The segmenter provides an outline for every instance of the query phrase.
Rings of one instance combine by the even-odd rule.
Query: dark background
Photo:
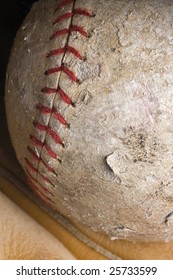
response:
[[[23,172],[18,163],[16,159],[14,151],[11,144],[10,137],[8,131],[6,119],[4,99],[5,91],[5,83],[6,71],[9,57],[11,48],[17,31],[22,23],[26,15],[32,6],[34,0],[1,0],[0,3],[0,166],[5,168],[19,178],[23,176],[22,174]]]

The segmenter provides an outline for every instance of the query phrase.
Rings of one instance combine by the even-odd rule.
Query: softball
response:
[[[63,0],[40,0],[34,4],[17,34],[11,53],[7,73],[5,102],[9,129],[13,145],[18,159],[24,170],[30,186],[44,201],[47,205],[74,221],[86,226],[94,231],[108,235],[112,239],[125,239],[139,241],[168,241],[173,239],[173,2],[169,0],[107,0]]]

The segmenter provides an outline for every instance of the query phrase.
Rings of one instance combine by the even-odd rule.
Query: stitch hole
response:
[[[90,39],[92,35],[92,31],[88,32],[86,37],[89,39],[89,37]]]
[[[76,106],[77,105],[73,102],[71,102],[71,106],[75,108]]]
[[[77,81],[76,81],[78,85],[81,85],[82,83],[78,78]]]
[[[96,13],[92,12],[91,15],[91,17],[96,17]]]
[[[77,84],[80,85],[82,84],[82,80],[81,82],[78,78],[77,80]]]
[[[70,123],[67,123],[66,126],[69,130],[70,128]]]

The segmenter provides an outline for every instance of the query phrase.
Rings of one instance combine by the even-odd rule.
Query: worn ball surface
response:
[[[161,1],[157,0],[107,0],[68,0],[62,1],[42,0],[35,3],[17,34],[12,50],[7,73],[6,92],[6,109],[9,129],[18,160],[24,168],[30,185],[48,205],[73,220],[85,225],[95,231],[104,233],[113,238],[121,238],[133,240],[152,241],[161,240],[168,241],[173,239],[173,4],[172,0]]]

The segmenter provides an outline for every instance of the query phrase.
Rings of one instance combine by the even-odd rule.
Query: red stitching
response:
[[[44,125],[38,122],[39,121],[34,121],[33,124],[37,129],[44,132],[48,132],[57,144],[59,144],[63,145],[62,141],[58,134],[50,127],[46,125]]]
[[[37,168],[34,167],[26,157],[25,159],[26,165],[29,167],[32,172],[37,173],[38,172]]]
[[[69,29],[65,28],[66,29],[62,29],[57,31],[50,36],[50,40],[55,39],[53,38],[57,37],[68,34],[70,31]]]
[[[62,71],[68,75],[69,79],[70,79],[75,82],[78,82],[78,80],[76,76],[73,71],[72,71],[67,67],[63,65],[62,66]]]
[[[40,159],[40,157],[28,146],[27,148],[31,155],[33,156],[34,160],[39,161]]]
[[[57,121],[58,120],[64,125],[68,125],[67,121],[66,121],[62,115],[54,108],[53,109],[54,116],[56,117]]]
[[[47,197],[45,194],[40,191],[38,187],[36,187],[36,184],[35,186],[29,177],[28,175],[28,180],[31,187],[34,191],[36,190],[38,194],[39,192],[39,194],[42,198],[42,196],[46,199],[47,201],[47,199],[52,201],[50,202],[54,202],[50,199],[52,198]]]
[[[78,8],[77,8],[73,10],[73,15],[80,15],[84,16],[93,17],[94,15],[94,14],[87,10],[82,9]]]
[[[37,188],[35,184],[29,179],[31,178],[28,178],[28,181],[32,189],[32,190],[36,191],[40,198],[41,197],[43,199],[45,199],[43,200],[47,202],[47,200],[52,203],[54,203],[52,199],[44,194],[44,193],[39,190],[39,188]]]
[[[78,80],[76,76],[73,71],[72,71],[67,67],[63,65],[62,66],[56,67],[46,70],[44,74],[46,75],[50,75],[58,72],[63,72],[69,76],[67,77],[71,78],[69,79],[75,82],[78,82]]]
[[[54,113],[55,116],[57,120],[59,120],[63,125],[67,125],[67,123],[63,116],[53,107],[52,109],[45,106],[41,104],[38,104],[36,107],[37,109],[41,111],[42,114],[50,114]]]
[[[46,192],[53,196],[53,195],[49,189],[40,184],[40,182],[38,182],[38,180],[32,176],[27,168],[26,166],[26,168],[27,174],[29,178],[40,186],[41,188],[42,189]]]
[[[82,35],[86,37],[88,36],[87,32],[85,31],[83,27],[75,25],[72,25],[70,29],[70,32],[74,32],[74,31],[78,32]]]
[[[42,159],[28,146],[27,148],[29,152],[33,157],[36,161],[41,161],[45,167],[46,167],[49,172],[54,172],[53,168],[51,168],[48,164],[43,161],[43,159]]]
[[[72,102],[68,95],[58,86],[58,87],[57,89],[46,87],[42,88],[41,92],[48,94],[57,93],[59,93],[61,97],[64,102],[70,105],[71,103],[72,105]]]
[[[73,12],[69,12],[63,15],[58,17],[53,23],[53,25],[57,23],[65,20],[73,16]]]
[[[62,144],[60,145],[64,146],[61,139],[58,134],[56,134],[54,130],[52,128],[48,127],[48,131],[49,133],[57,144]]]
[[[47,163],[46,163],[41,159],[40,159],[43,164],[47,169],[48,171],[54,173],[53,167],[52,169]]]
[[[52,68],[48,70],[46,70],[44,74],[46,75],[50,75],[55,73],[63,71],[62,70],[62,66],[60,66],[58,67]]]
[[[54,106],[54,100],[55,96],[53,96],[53,103],[52,108],[47,107],[41,103],[36,105],[36,109],[40,111],[40,114],[44,115],[49,114],[49,120],[47,125],[41,123],[36,119],[32,122],[36,130],[40,131],[45,132],[44,140],[42,141],[32,134],[30,136],[31,141],[35,149],[38,147],[40,148],[39,155],[29,146],[27,147],[28,151],[35,161],[35,166],[37,163],[37,168],[25,157],[26,168],[28,175],[28,180],[32,186],[42,198],[48,202],[48,199],[52,204],[53,202],[50,198],[46,197],[34,183],[38,184],[42,190],[52,195],[52,193],[45,187],[40,184],[30,173],[28,169],[42,177],[42,178],[46,183],[50,183],[54,187],[49,178],[42,174],[39,170],[39,163],[41,162],[46,167],[49,172],[54,172],[53,168],[48,165],[41,157],[42,149],[45,148],[50,157],[57,160],[61,163],[61,159],[59,159],[57,155],[46,142],[46,135],[49,134],[56,143],[61,144],[64,148],[64,145],[60,137],[50,126],[50,118],[54,117],[62,124],[69,127],[69,125],[65,119],[57,110]],[[63,0],[57,6],[56,10],[64,7],[72,3],[71,10],[56,18],[52,24],[55,25],[55,24],[69,19],[69,28],[58,30],[51,35],[49,39],[53,39],[60,36],[67,35],[66,42],[64,47],[51,50],[46,56],[48,58],[55,56],[62,55],[61,62],[60,66],[55,66],[45,71],[44,75],[51,75],[56,73],[61,72],[65,73],[70,80],[74,82],[79,82],[77,77],[73,71],[67,66],[63,64],[66,53],[70,53],[80,60],[84,60],[80,52],[76,49],[68,44],[70,36],[72,32],[77,32],[86,37],[89,35],[82,26],[73,25],[73,16],[78,15],[82,16],[91,17],[95,15],[90,12],[80,8],[75,8],[75,0]],[[47,94],[59,94],[62,100],[68,105],[76,106],[75,105],[65,91],[60,87],[58,82],[57,88],[45,87],[41,89],[41,92]]]
[[[41,104],[37,104],[36,107],[36,109],[40,110],[42,114],[51,114],[52,113],[52,109],[45,106]]]
[[[35,127],[41,131],[48,132],[46,131],[50,128],[46,125],[44,125],[36,121],[34,121],[33,124]]]
[[[57,157],[56,153],[54,153],[50,147],[49,147],[47,143],[44,144],[44,145],[46,149],[49,154],[53,159],[57,159]]]
[[[33,135],[31,133],[30,138],[34,145],[39,147],[42,148],[43,148],[44,144],[43,142],[42,142]]]
[[[71,104],[72,106],[72,101],[66,93],[58,86],[57,91],[60,95],[63,101],[68,104],[70,105]]]
[[[41,89],[42,94],[43,93],[52,94],[56,94],[57,93],[57,89],[55,88],[54,88],[45,87]]]
[[[63,15],[58,17],[53,23],[53,25],[55,24],[63,21],[70,18],[75,15],[81,15],[91,17],[93,16],[93,14],[86,10],[85,10],[78,8],[79,9],[75,9],[71,12],[66,13]]]
[[[54,159],[58,159],[57,158],[56,152],[55,154],[50,147],[49,147],[47,143],[44,143],[42,142],[33,135],[31,133],[30,138],[31,140],[35,146],[37,146],[41,148],[45,147],[50,156]]]
[[[47,57],[50,57],[55,55],[64,54],[65,50],[65,46],[64,48],[60,48],[55,50],[50,51],[47,55]]]
[[[50,36],[50,38],[51,40],[55,38],[56,37],[57,37],[68,34],[75,31],[76,32],[78,32],[85,37],[89,36],[88,35],[86,31],[85,31],[83,27],[74,25],[70,25],[72,26],[69,28],[62,29],[57,31]]]
[[[51,198],[47,197],[45,194],[40,191],[38,187],[35,186],[37,185],[33,184],[33,183],[29,177],[30,176],[27,176],[28,182],[30,186],[33,190],[37,192],[37,194],[43,198],[46,203],[50,206],[52,207],[52,205],[51,204],[54,204],[54,203]],[[50,202],[52,203],[50,204],[48,203],[47,203],[47,200]]]
[[[30,161],[26,158],[25,157],[25,161],[27,165],[30,169],[31,171],[40,175],[45,182],[52,184],[50,180],[48,178],[38,171],[38,169],[34,167]]]
[[[81,60],[83,60],[82,56],[81,56],[79,51],[78,51],[74,48],[68,45],[66,47],[57,49],[50,51],[47,55],[47,57],[56,56],[54,55],[64,54],[66,52],[72,53],[73,54],[78,58]]]

